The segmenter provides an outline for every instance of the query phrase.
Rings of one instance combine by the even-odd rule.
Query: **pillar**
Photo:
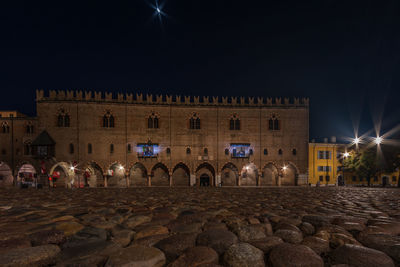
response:
[[[221,183],[221,174],[220,173],[216,175],[215,180],[215,186],[219,187]]]
[[[151,175],[148,175],[148,186],[151,186]]]
[[[108,174],[103,174],[104,180],[104,187],[108,187]]]
[[[238,177],[237,185],[240,186],[241,186],[241,175],[239,172]]]
[[[196,185],[196,175],[194,174],[190,174],[190,186],[192,186]]]
[[[170,172],[169,175],[169,185],[170,187],[173,186],[172,175],[174,173]]]

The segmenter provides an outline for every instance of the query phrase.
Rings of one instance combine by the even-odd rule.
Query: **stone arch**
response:
[[[215,183],[215,170],[213,166],[207,162],[202,162],[196,169],[196,184],[199,186],[213,186]]]
[[[288,163],[286,166],[286,167],[285,171],[282,167],[281,181],[281,185],[297,185],[297,181],[298,175],[299,174],[297,166],[292,163]]]
[[[151,185],[154,186],[170,186],[170,181],[169,170],[167,167],[167,166],[160,162],[159,162],[155,165],[154,165],[151,171]]]
[[[239,171],[237,167],[233,163],[229,162],[222,167],[221,172],[221,186],[236,186],[238,185],[239,177]]]
[[[0,162],[0,187],[12,186],[13,184],[13,176],[12,171],[10,167],[7,163],[3,162]]]
[[[107,176],[107,187],[127,187],[127,182],[125,176],[125,169],[123,165],[118,162],[113,162],[108,169]]]
[[[103,172],[102,168],[95,162],[90,162],[85,169],[83,176],[83,178],[85,186],[94,187],[103,187],[105,186]]]
[[[271,162],[269,162],[263,167],[262,171],[263,173],[260,179],[260,185],[263,186],[275,186],[279,185],[279,170],[275,164]]]
[[[240,184],[242,186],[257,186],[258,182],[258,171],[257,166],[253,163],[249,163],[244,165],[241,171]]]
[[[172,185],[175,186],[190,186],[190,170],[187,166],[187,165],[181,162],[174,167],[172,175]]]
[[[58,162],[51,167],[50,172],[49,172],[52,178],[50,182],[50,187],[67,187],[69,188],[77,186],[78,182],[77,174],[76,174],[74,170],[71,170],[71,164],[70,164],[66,162]]]
[[[139,162],[135,162],[130,169],[129,176],[129,183],[130,187],[135,186],[148,186],[148,176],[146,167],[141,163]]]

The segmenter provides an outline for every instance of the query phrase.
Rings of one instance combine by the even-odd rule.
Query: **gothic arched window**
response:
[[[34,127],[31,122],[27,122],[29,123],[26,125],[26,133],[31,134],[33,133]]]
[[[31,155],[32,153],[31,143],[30,141],[26,141],[24,144],[24,155]]]
[[[130,143],[129,145],[128,143],[127,148],[128,153],[131,153],[132,151],[132,147]]]
[[[201,129],[201,122],[199,117],[197,113],[193,113],[193,114],[189,121],[189,128],[192,129]]]
[[[115,119],[114,117],[109,110],[104,114],[103,119],[103,127],[106,128],[114,128],[115,126]]]
[[[208,155],[208,149],[206,148],[204,148],[204,155]]]
[[[59,114],[57,116],[57,127],[70,127],[70,115],[63,110],[65,109],[61,109],[59,112]]]
[[[114,144],[110,144],[110,153],[114,153]]]
[[[282,155],[283,153],[282,149],[279,149],[278,152],[279,155]]]
[[[280,130],[281,126],[281,123],[279,119],[276,114],[272,114],[269,120],[268,127],[269,130]]]
[[[153,129],[158,129],[159,127],[159,117],[160,116],[156,115],[153,111],[150,116],[148,118],[148,128],[150,129],[155,128]]]
[[[10,128],[7,122],[2,122],[2,127],[1,125],[2,129],[2,133],[9,133],[10,129]]]
[[[293,156],[294,155],[297,155],[297,150],[294,148],[292,151]]]
[[[187,155],[191,154],[191,149],[188,147],[186,150],[186,154],[189,154]]]
[[[232,130],[240,130],[240,120],[237,115],[235,112],[235,115],[234,113],[230,119],[229,129]]]

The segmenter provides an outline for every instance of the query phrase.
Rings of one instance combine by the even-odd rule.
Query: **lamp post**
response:
[[[343,160],[342,168],[343,180],[342,178],[341,185],[344,185],[345,177],[345,165]],[[347,158],[347,156],[348,158],[350,154],[346,151],[343,155],[345,161]],[[356,145],[358,143],[357,141]]]

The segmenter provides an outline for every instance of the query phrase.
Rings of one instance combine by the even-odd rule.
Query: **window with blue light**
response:
[[[139,157],[156,157],[158,154],[158,144],[138,144],[137,147],[137,152]]]
[[[239,158],[244,158],[249,157],[250,145],[251,144],[231,144],[231,153],[232,157]]]

